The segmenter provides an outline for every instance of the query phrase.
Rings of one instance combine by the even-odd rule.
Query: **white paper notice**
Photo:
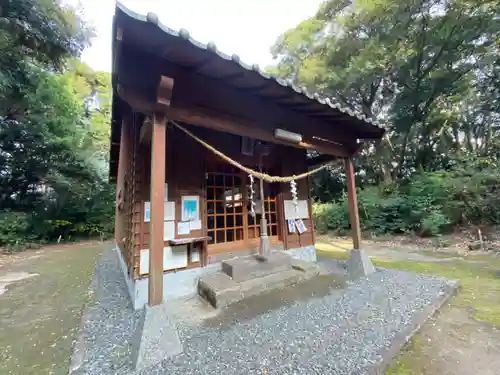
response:
[[[177,230],[177,234],[180,235],[185,235],[190,234],[190,223],[188,222],[179,222],[178,225]]]
[[[149,250],[147,249],[143,249],[141,250],[140,251],[140,264],[139,271],[140,275],[148,274],[149,272]]]
[[[284,209],[285,219],[301,219],[299,218],[305,219],[309,218],[309,209],[307,200],[298,200],[296,208],[292,200],[284,200]]]
[[[175,202],[171,202],[165,201],[164,204],[164,220],[167,221],[171,221],[175,220]]]
[[[200,230],[202,228],[202,224],[201,220],[190,221],[190,230]]]
[[[144,222],[149,222],[151,217],[151,209],[150,202],[148,201],[146,202],[144,202]]]
[[[307,229],[305,226],[305,225],[302,220],[303,219],[297,219],[299,220],[295,220],[295,222],[297,229],[300,234],[301,234],[308,230]]]
[[[200,254],[197,248],[193,248],[191,251],[191,262],[199,262],[200,260]]]
[[[173,221],[164,221],[164,241],[170,240],[175,238],[175,222]]]
[[[188,263],[187,252],[187,245],[182,245],[178,246],[166,247],[164,248],[163,267],[164,270],[169,270],[179,268],[187,267]]]

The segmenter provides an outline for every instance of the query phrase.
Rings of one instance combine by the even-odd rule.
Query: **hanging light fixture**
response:
[[[275,128],[275,135],[274,133],[275,138],[295,143],[300,143],[302,140],[302,135],[300,134],[277,128],[276,130]]]

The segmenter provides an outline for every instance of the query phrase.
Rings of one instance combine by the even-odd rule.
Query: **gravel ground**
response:
[[[179,335],[184,346],[184,352],[139,375],[212,374],[222,375],[227,374],[363,374],[370,366],[380,361],[382,353],[395,342],[397,333],[409,327],[418,314],[448,291],[449,283],[441,278],[388,270],[380,270],[362,281],[349,284],[345,290],[333,290],[330,294],[280,308],[247,320],[237,321],[232,326],[188,325],[178,324]],[[84,337],[88,337],[86,360],[81,369],[83,374],[124,374],[128,363],[127,355],[133,330],[137,323],[138,313],[133,313],[127,300],[125,287],[114,253],[106,253],[96,272],[96,304],[90,309],[90,320],[85,324]]]
[[[131,343],[138,324],[141,312],[133,312],[133,307],[128,297],[128,293],[115,251],[110,245],[98,263],[95,272],[91,287],[93,291],[93,301],[85,312],[83,330],[80,334],[83,339],[83,363],[74,374],[104,375],[113,374],[125,374],[129,372]]]

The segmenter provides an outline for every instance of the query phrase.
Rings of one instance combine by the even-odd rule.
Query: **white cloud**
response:
[[[175,30],[182,28],[187,29],[192,37],[202,42],[214,41],[220,50],[228,54],[237,53],[246,63],[256,63],[264,67],[273,61],[269,49],[279,35],[315,13],[321,0],[196,0],[122,0],[123,4],[138,13],[145,14],[152,12],[156,13],[162,23]],[[80,0],[86,20],[92,23],[96,29],[97,36],[93,41],[92,47],[84,51],[82,59],[97,70],[111,70],[111,26],[115,4],[114,0]],[[79,0],[67,0],[66,3],[75,3]]]

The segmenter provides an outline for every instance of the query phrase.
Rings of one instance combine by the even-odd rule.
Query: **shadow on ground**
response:
[[[305,282],[298,284],[247,298],[224,309],[216,316],[206,319],[203,323],[205,327],[230,326],[237,321],[242,322],[253,318],[259,315],[287,306],[305,301],[312,298],[318,298],[326,296],[330,294],[336,289],[340,289],[345,286],[346,280],[339,275],[326,274],[317,276]]]

